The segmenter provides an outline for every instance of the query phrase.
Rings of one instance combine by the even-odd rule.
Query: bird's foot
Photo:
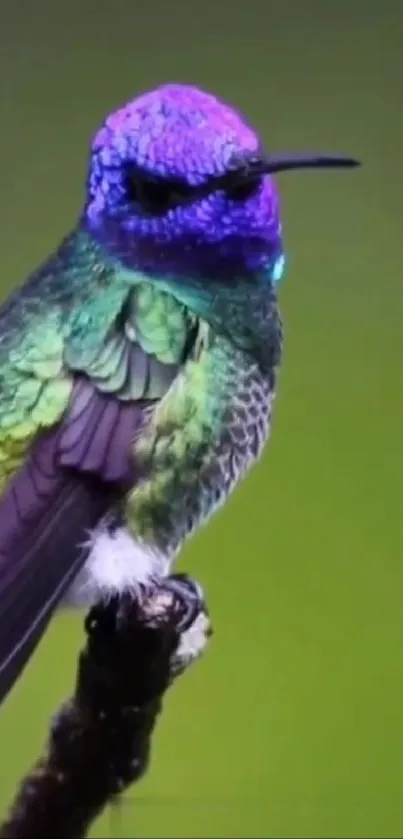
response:
[[[213,632],[204,593],[200,584],[192,579],[185,573],[170,576],[162,580],[151,595],[144,602],[142,609],[147,621],[153,626],[158,620],[159,614],[168,608],[172,610],[178,633],[178,644],[171,658],[171,669],[174,677],[185,669],[191,663],[201,656]]]
[[[212,631],[202,588],[185,574],[176,574],[162,579],[144,592],[141,597],[135,599],[129,591],[111,598],[108,602],[102,601],[90,610],[85,623],[88,639],[87,651],[84,657],[81,678],[81,696],[90,691],[92,707],[103,695],[103,704],[109,702],[113,705],[141,706],[148,700],[164,691],[169,683],[203,653]]]

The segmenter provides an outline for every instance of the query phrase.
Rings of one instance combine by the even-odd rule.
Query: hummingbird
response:
[[[7,300],[0,311],[0,699],[4,699],[22,673],[58,607],[87,607],[123,594],[139,595],[167,576],[183,543],[227,498],[261,453],[270,432],[282,346],[282,329],[277,290],[285,264],[279,197],[274,175],[287,170],[354,167],[358,160],[331,154],[274,154],[266,151],[257,131],[238,110],[212,94],[189,84],[164,84],[141,95],[106,116],[92,137],[83,205],[72,228],[52,254]]]

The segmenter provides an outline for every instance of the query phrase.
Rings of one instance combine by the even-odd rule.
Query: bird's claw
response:
[[[201,656],[213,631],[209,618],[209,614],[203,590],[199,583],[193,580],[187,574],[176,574],[164,580],[163,587],[173,594],[176,599],[179,641],[171,659],[171,670],[174,677],[182,672],[195,660]]]
[[[141,596],[135,598],[129,593],[98,604],[91,609],[86,619],[85,624],[89,644],[92,650],[98,649],[102,659],[105,654],[114,656],[117,663],[118,651],[126,650],[125,655],[130,655],[129,649],[142,649],[147,658],[146,652],[147,646],[155,634],[155,643],[161,643],[156,639],[165,637],[170,639],[167,663],[171,680],[183,672],[192,662],[201,656],[212,633],[205,597],[200,585],[185,574],[175,574],[160,580],[141,593]]]
[[[212,633],[212,629],[203,590],[199,583],[183,573],[178,573],[161,580],[147,599],[142,602],[141,610],[149,626],[156,626],[169,610],[173,620],[178,641],[171,658],[171,672],[174,677],[184,670],[196,659],[202,654]]]

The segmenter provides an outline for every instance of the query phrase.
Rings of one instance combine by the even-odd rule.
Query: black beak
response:
[[[201,187],[194,187],[189,190],[189,199],[194,200],[210,194],[217,190],[232,190],[257,181],[264,175],[291,170],[325,168],[331,169],[352,168],[359,166],[360,162],[354,158],[338,155],[322,154],[297,153],[293,154],[281,154],[274,156],[263,156],[237,157],[232,160],[226,172],[221,175],[210,177]]]
[[[255,162],[256,169],[260,169],[259,174],[269,174],[284,171],[298,169],[329,168],[353,168],[359,166],[360,162],[353,158],[338,155],[301,153],[303,154],[282,154],[275,156],[269,156]],[[252,174],[258,174],[257,171]]]

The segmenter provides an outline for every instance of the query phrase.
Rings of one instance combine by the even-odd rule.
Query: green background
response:
[[[403,837],[403,600],[401,475],[403,467],[402,423],[403,185],[403,3],[387,1],[375,5],[367,0],[309,0],[196,2],[192,0],[35,2],[3,0],[0,13],[1,292],[3,296],[41,261],[74,222],[82,198],[88,139],[104,113],[138,92],[163,81],[187,81],[207,87],[241,107],[260,127],[268,149],[330,149],[362,157],[366,167],[354,173],[297,173],[280,176],[289,267],[280,296],[286,331],[285,353],[272,440],[261,463],[216,518],[187,548],[180,563],[200,578],[207,588],[216,631],[209,653],[172,691],[156,737],[153,763],[148,778],[125,799],[117,825],[107,812],[93,836],[125,835],[147,837],[329,837]],[[58,617],[0,717],[0,811],[4,812],[17,779],[41,747],[51,713],[72,686],[77,648],[82,639],[80,618]]]

